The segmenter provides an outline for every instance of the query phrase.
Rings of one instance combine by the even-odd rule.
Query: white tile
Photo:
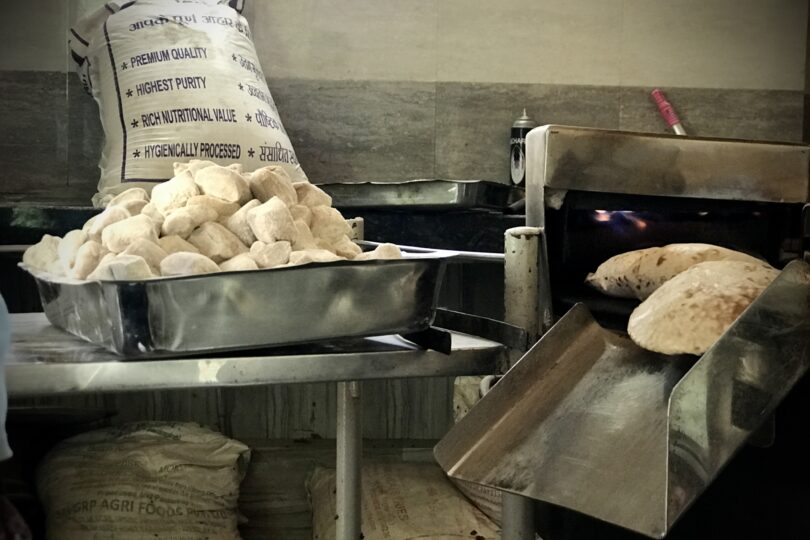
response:
[[[268,76],[279,77],[343,80],[394,80],[431,81],[435,79],[436,15],[435,2],[431,0],[271,0],[253,5],[252,28],[261,63]]]
[[[438,37],[439,81],[455,82],[550,83],[597,85],[613,85],[618,83],[618,67],[620,44],[621,0],[507,0],[489,3],[478,0],[441,0],[439,4]]]
[[[625,0],[622,45],[621,84],[627,86],[665,86],[752,89],[803,90],[804,79],[808,0],[675,0],[669,1]]]

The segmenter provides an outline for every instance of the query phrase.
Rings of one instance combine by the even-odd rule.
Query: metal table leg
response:
[[[336,540],[359,540],[361,536],[361,473],[362,439],[361,397],[359,382],[338,382],[337,387],[337,449],[336,482]]]
[[[355,381],[337,383],[337,432],[336,497],[336,540],[359,540],[361,536],[361,472],[362,450],[362,419],[360,383]],[[349,220],[352,231],[350,237],[354,240],[362,240],[364,236],[364,221],[361,217]]]
[[[502,540],[535,540],[534,508],[534,500],[518,495],[504,492],[502,500]]]

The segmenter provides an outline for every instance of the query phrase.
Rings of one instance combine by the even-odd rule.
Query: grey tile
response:
[[[252,3],[252,22],[257,53],[267,76],[274,77],[344,80],[432,81],[436,74],[436,29],[437,9],[434,0],[354,0],[350,2],[336,2],[332,0],[274,0]]]
[[[764,2],[760,0],[681,0],[673,2],[652,2],[648,0],[624,0],[624,12],[621,31],[622,41],[620,81],[625,86],[641,86],[654,85],[709,88],[729,88],[801,90],[804,84],[803,69],[805,61],[808,4],[806,0],[773,0]]]
[[[803,132],[802,141],[806,142],[810,142],[810,94],[806,93],[803,97],[804,106],[803,115]]]
[[[55,198],[63,198],[67,195],[67,151],[68,129],[65,84],[65,74],[56,72],[36,72],[1,71],[0,78],[0,166],[4,173],[0,192],[4,198],[25,196],[34,192],[45,195],[52,193]]]
[[[355,81],[330,81],[271,79],[268,83],[279,109],[282,120],[290,136],[300,162],[310,179],[315,182],[407,180],[434,176],[435,83]]]
[[[623,0],[604,0],[584,2],[573,2],[569,0],[511,0],[489,4],[464,0],[443,0],[436,3],[438,14],[437,80],[449,82],[556,83],[591,85],[614,85],[620,83],[619,72]]]
[[[453,179],[479,179],[503,182],[509,182],[509,138],[511,125],[525,107],[530,115],[541,125],[550,123],[607,128],[618,128],[618,107],[620,90],[616,87],[528,84],[440,83],[437,88],[436,137],[436,170],[438,178]]]
[[[665,90],[668,98],[676,110],[689,134],[696,136],[737,138],[763,140],[801,141],[802,136],[803,93],[790,91],[705,89],[674,88]],[[620,125],[622,130],[650,132],[670,132],[649,99],[650,88],[622,88]]]
[[[95,101],[82,87],[77,77],[71,74],[68,83],[68,119],[70,136],[68,142],[68,183],[76,194],[89,200],[95,192],[100,175],[98,164],[104,143],[104,132],[100,121],[98,108]]]
[[[68,3],[61,0],[29,0],[24,2],[0,1],[0,70],[51,70],[55,71],[64,70],[68,64],[67,43],[68,21]]]

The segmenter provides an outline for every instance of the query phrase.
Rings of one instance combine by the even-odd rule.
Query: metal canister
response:
[[[538,125],[529,117],[524,108],[522,116],[514,122],[511,129],[510,144],[510,167],[512,183],[517,186],[524,187],[526,166],[525,145],[526,136],[530,130]]]

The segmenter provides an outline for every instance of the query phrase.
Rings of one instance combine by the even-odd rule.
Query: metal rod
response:
[[[524,328],[527,333],[530,347],[550,326],[552,321],[550,287],[543,230],[538,227],[518,227],[507,230],[505,234],[505,319],[507,323]],[[502,492],[502,540],[533,540],[535,536],[535,504],[533,500],[520,495]],[[524,351],[511,351],[510,368],[522,355]]]
[[[528,333],[530,344],[534,343],[552,324],[551,298],[546,248],[543,230],[537,227],[517,227],[505,231],[505,319],[507,323],[524,328]]]
[[[338,382],[337,387],[337,452],[336,475],[336,540],[359,540],[361,536],[361,467],[362,445],[362,426],[360,384],[355,381],[350,382]]]
[[[534,500],[513,493],[503,492],[502,505],[502,540],[535,540],[534,505]]]

